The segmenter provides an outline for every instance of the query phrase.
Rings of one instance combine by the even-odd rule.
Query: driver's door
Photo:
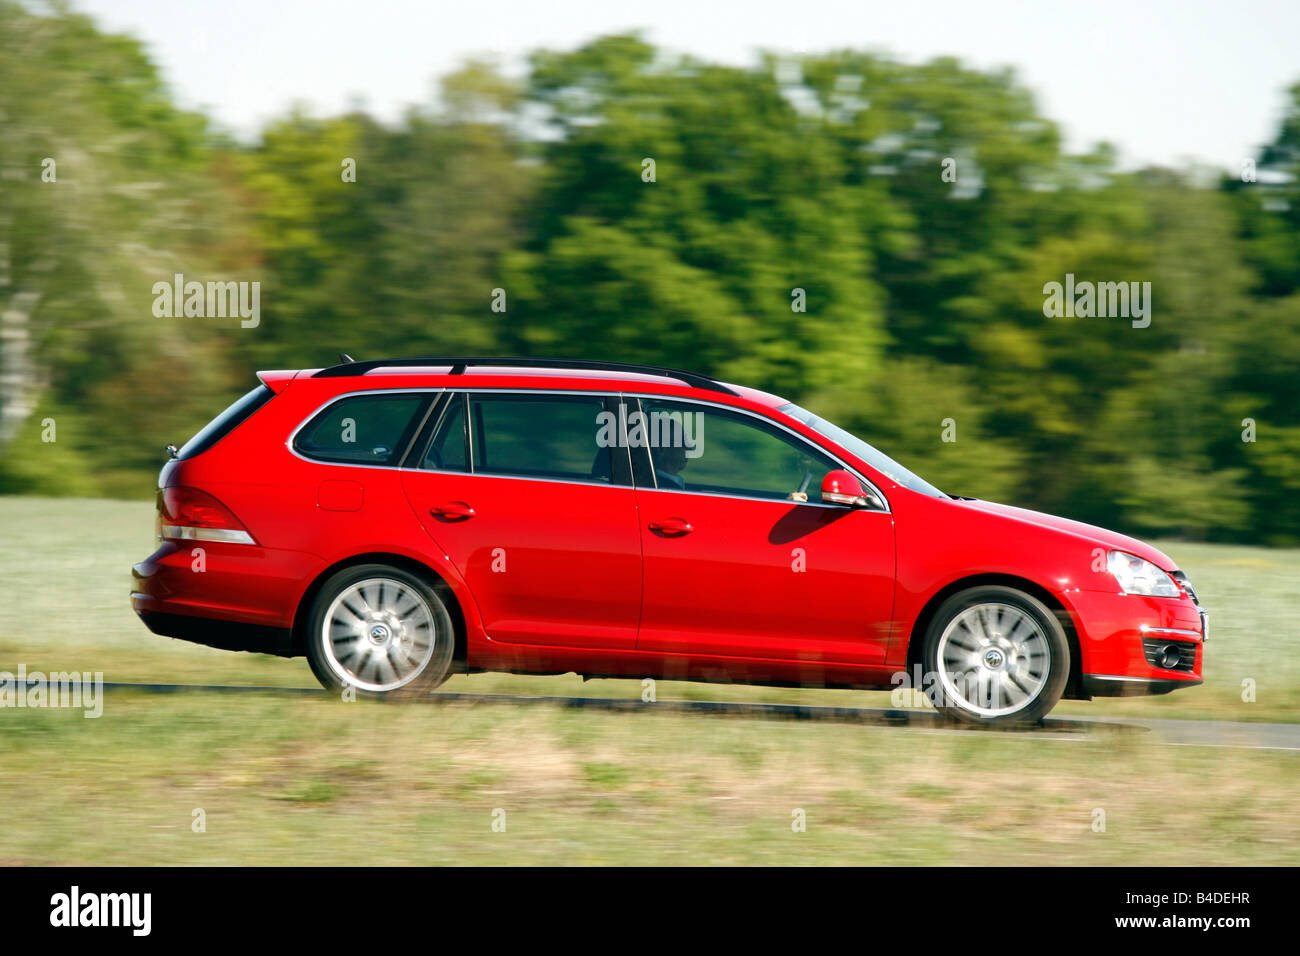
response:
[[[894,580],[894,537],[891,513],[821,503],[819,490],[825,473],[842,466],[798,435],[758,416],[703,403],[642,398],[642,451],[636,448],[637,429],[631,430],[634,455],[640,455],[637,495],[644,566],[643,602],[637,650],[718,657],[873,664],[884,660],[889,638]],[[690,447],[673,448],[674,440]]]

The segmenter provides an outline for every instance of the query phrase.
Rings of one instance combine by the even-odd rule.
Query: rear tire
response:
[[[343,569],[326,580],[316,595],[307,618],[305,635],[306,653],[313,672],[324,687],[337,692],[351,686],[361,696],[400,698],[424,696],[449,678],[455,647],[454,625],[446,603],[430,583],[406,569],[381,564],[364,564]]]
[[[1012,587],[990,585],[970,588],[951,596],[938,608],[927,629],[923,651],[926,675],[934,675],[933,691],[939,710],[952,719],[984,726],[1022,725],[1036,723],[1053,708],[1063,693],[1070,669],[1070,650],[1064,631],[1052,610],[1036,598]]]

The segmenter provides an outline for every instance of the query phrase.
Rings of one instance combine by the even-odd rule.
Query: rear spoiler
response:
[[[300,370],[264,370],[256,373],[258,379],[275,394],[281,393],[298,374]]]

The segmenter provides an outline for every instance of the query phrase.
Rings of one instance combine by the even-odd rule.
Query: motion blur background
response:
[[[254,369],[332,364],[340,350],[366,357],[452,353],[605,358],[682,366],[775,391],[858,432],[948,492],[1007,501],[1147,535],[1274,544],[1300,543],[1300,84],[1262,87],[1251,63],[1274,64],[1296,11],[1186,5],[1097,25],[1088,9],[990,8],[983,39],[1016,30],[1015,11],[1062,32],[1062,51],[1024,50],[1094,84],[1106,108],[1084,124],[1162,130],[1212,122],[1184,98],[1232,81],[1205,109],[1263,117],[1256,143],[1211,134],[1213,158],[1148,157],[1160,144],[1073,146],[1014,69],[881,51],[868,14],[831,49],[783,50],[783,37],[799,38],[800,11],[734,11],[734,18],[763,23],[770,48],[736,64],[653,43],[653,29],[582,37],[583,22],[549,26],[569,44],[467,60],[440,76],[423,103],[378,112],[265,102],[241,114],[237,97],[216,122],[175,90],[230,69],[236,92],[259,88],[256,58],[237,52],[254,39],[280,89],[297,53],[356,23],[365,47],[331,60],[333,81],[366,96],[379,32],[409,60],[427,32],[404,33],[397,10],[295,6],[269,37],[241,21],[250,5],[96,4],[110,20],[137,18],[154,43],[111,32],[73,6],[0,0],[0,308],[4,312],[0,493],[147,498],[167,441],[182,441],[252,383]],[[246,329],[233,319],[154,317],[152,285],[179,272],[189,280],[260,281],[261,325]],[[1152,325],[1139,330],[1122,318],[1045,318],[1043,286],[1070,273],[1081,281],[1151,282]],[[1144,72],[1127,95],[1103,47],[1151,48],[1181,113],[1142,116]],[[1216,44],[1228,59],[1204,64],[1176,50],[1180,34]],[[437,50],[490,48],[491,36],[438,34]],[[56,160],[57,182],[42,181],[43,159]],[[42,420],[56,421],[57,442],[42,441]],[[806,313],[791,310],[793,289],[806,291]],[[356,160],[356,183],[340,176],[343,159]],[[491,311],[495,288],[505,289],[507,311]],[[943,160],[956,160],[956,183],[942,179]],[[949,417],[958,440],[940,440]]]
[[[504,2],[80,0],[75,4],[0,1],[0,582],[0,671],[92,671],[121,684],[92,721],[71,709],[0,710],[0,865],[81,863],[1291,863],[1300,860],[1297,778],[1300,456],[1300,4],[1198,0],[939,3]],[[859,433],[946,491],[1034,507],[1155,538],[1196,583],[1214,617],[1203,686],[1163,698],[1061,702],[1052,727],[1015,736],[843,721],[799,722],[638,706],[609,711],[528,704],[526,695],[644,700],[643,682],[484,674],[454,676],[444,691],[503,696],[395,708],[291,690],[312,682],[304,661],[226,652],[150,635],[129,608],[129,567],[153,549],[152,493],[166,442],[182,442],[254,382],[255,369],[331,365],[341,350],[359,356],[496,353],[640,361],[680,366],[773,390]],[[1150,282],[1150,319],[1045,317],[1045,283]],[[154,283],[260,282],[260,319],[155,316]],[[658,682],[658,698],[903,708],[896,694]]]

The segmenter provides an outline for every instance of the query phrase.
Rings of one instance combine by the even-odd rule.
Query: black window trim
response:
[[[447,415],[451,413],[458,401],[463,402],[463,394],[457,391],[445,390],[430,406],[429,413],[412,443],[400,466],[411,470],[432,471],[433,469],[422,468],[420,464],[428,453],[432,442],[440,430]]]
[[[430,419],[434,417],[434,413],[440,409],[437,416],[440,419],[446,408],[450,403],[444,401],[444,395],[437,395],[427,403],[418,425],[412,433],[403,451],[402,455],[398,457],[396,467],[400,469],[405,466],[426,428]]]
[[[420,454],[409,458],[405,467],[422,472],[582,485],[588,487],[635,488],[630,451],[625,442],[621,442],[626,458],[622,463],[611,454],[612,475],[609,483],[595,480],[479,471],[476,438],[482,425],[471,412],[470,394],[534,396],[555,396],[603,399],[607,410],[615,413],[624,400],[620,392],[600,389],[502,388],[486,387],[448,390],[451,400],[443,404],[438,420],[419,441]],[[429,446],[456,399],[460,399],[464,404],[466,428],[466,459],[468,471],[420,467]]]
[[[598,395],[630,405],[634,402],[640,411],[640,399],[691,403],[743,415],[778,428],[797,441],[829,457],[873,491],[884,505],[884,509],[860,509],[871,513],[892,514],[892,507],[888,498],[876,483],[837,454],[809,439],[774,418],[734,405],[665,393],[612,391],[600,388],[586,389],[516,388],[493,387],[453,389],[441,387],[408,387],[383,389],[361,389],[333,396],[304,418],[289,436],[286,445],[292,455],[315,464],[348,467],[395,469],[473,476],[476,472],[441,472],[412,466],[412,451],[419,446],[423,453],[426,440],[417,429],[415,442],[398,465],[375,465],[326,461],[307,457],[297,452],[293,445],[298,432],[329,406],[345,398],[386,393],[433,393],[435,397],[430,410],[439,406],[438,397],[449,394],[466,402],[470,393],[510,394],[541,394],[587,396]],[[624,442],[628,455],[628,484],[494,474],[489,476],[515,480],[550,481],[582,485],[588,487],[632,487],[676,493],[695,494],[780,504],[784,499],[766,498],[711,492],[664,489],[636,483],[631,451]],[[844,510],[847,506],[820,502],[785,502],[787,504]],[[467,413],[468,464],[473,469],[473,448],[470,419]],[[450,401],[442,403],[434,430],[450,405]],[[422,453],[415,461],[422,460]]]
[[[375,464],[329,460],[309,456],[296,449],[296,440],[300,432],[330,407],[344,400],[386,394],[406,394],[431,396],[424,407],[416,412],[422,425],[426,422],[430,410],[438,403],[438,399],[446,390],[442,388],[412,388],[362,389],[333,396],[303,418],[286,439],[286,448],[293,456],[313,464],[338,467],[395,470],[401,470],[410,453],[412,444],[420,435],[421,427],[414,428],[404,447],[404,451],[393,464]]]

